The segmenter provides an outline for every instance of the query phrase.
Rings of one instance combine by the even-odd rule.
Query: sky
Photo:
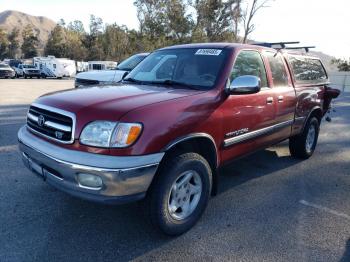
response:
[[[316,51],[321,51],[327,54],[342,58],[350,58],[350,30],[349,26],[350,22],[349,16],[350,4],[350,0],[334,0],[330,1],[322,0],[271,0],[269,7],[262,9],[257,15],[254,21],[256,25],[256,30],[252,33],[250,37],[255,40],[274,42],[283,41],[299,41],[304,45],[316,45]],[[138,29],[138,21],[136,15],[136,9],[133,4],[134,0],[58,0],[54,1],[42,0],[0,0],[0,11],[11,10],[15,10],[38,16],[45,16],[55,21],[57,21],[62,18],[67,22],[75,20],[80,20],[88,26],[90,13],[100,17],[107,23],[115,23],[127,26],[134,29]]]

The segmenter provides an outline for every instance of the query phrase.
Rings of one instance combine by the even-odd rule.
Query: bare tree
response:
[[[266,4],[272,0],[252,0],[252,3],[250,7],[248,3],[246,8],[243,12],[242,16],[244,31],[243,40],[242,38],[242,43],[246,43],[249,35],[250,34],[255,30],[255,25],[252,23],[253,19],[259,10],[266,7],[270,7]]]

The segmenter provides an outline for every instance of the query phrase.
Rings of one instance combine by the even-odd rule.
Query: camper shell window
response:
[[[300,56],[295,56],[289,55],[288,60],[292,68],[295,80],[297,84],[323,84],[328,82],[328,77],[324,68],[320,60],[315,58],[306,57]]]

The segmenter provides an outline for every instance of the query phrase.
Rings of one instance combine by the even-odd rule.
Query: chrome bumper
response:
[[[58,189],[78,197],[93,201],[107,203],[121,203],[139,200],[145,196],[147,190],[151,183],[160,162],[165,153],[161,153],[139,156],[117,156],[103,155],[71,150],[56,146],[30,133],[25,126],[19,130],[18,135],[19,146],[25,166],[38,175],[50,184]],[[99,176],[103,182],[102,187],[98,189],[81,186],[78,182],[77,177],[78,173],[93,174]]]

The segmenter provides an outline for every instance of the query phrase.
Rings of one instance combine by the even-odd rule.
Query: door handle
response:
[[[268,104],[272,104],[274,100],[273,97],[268,97],[266,100],[267,105]]]
[[[284,97],[281,95],[279,96],[278,97],[278,101],[279,103],[283,102]]]

